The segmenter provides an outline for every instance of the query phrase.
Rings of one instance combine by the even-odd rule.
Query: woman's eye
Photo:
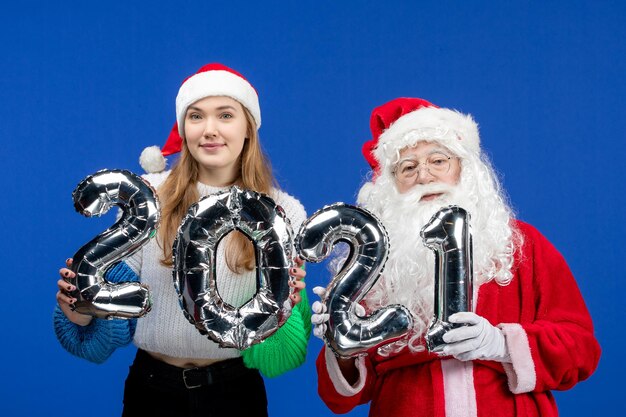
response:
[[[201,116],[197,113],[190,113],[188,116],[189,119],[192,120],[200,120],[201,118]]]
[[[220,115],[220,118],[225,119],[229,119],[233,118],[233,115],[230,113],[224,113]]]

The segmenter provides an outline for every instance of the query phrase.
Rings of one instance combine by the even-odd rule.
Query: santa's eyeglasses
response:
[[[413,183],[417,177],[420,167],[424,167],[429,174],[433,176],[441,176],[447,174],[450,170],[451,165],[450,160],[454,157],[441,153],[434,153],[429,155],[423,162],[419,162],[418,160],[409,158],[399,161],[393,168],[392,172],[397,180],[402,183]]]

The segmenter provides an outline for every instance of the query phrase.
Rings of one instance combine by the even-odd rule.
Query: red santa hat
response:
[[[157,145],[144,149],[140,157],[140,164],[145,171],[151,173],[164,171],[166,165],[164,157],[180,152],[184,135],[184,120],[187,109],[193,103],[206,97],[215,96],[226,96],[236,100],[249,110],[255,121],[258,129],[261,125],[261,114],[257,92],[251,84],[237,71],[218,63],[211,63],[202,67],[193,75],[184,80],[176,98],[176,121],[163,148],[159,149]]]
[[[470,115],[463,114],[458,111],[439,107],[421,98],[396,98],[374,109],[370,119],[370,127],[373,137],[362,146],[362,153],[374,172],[373,180],[382,175],[391,175],[391,168],[397,160],[400,151],[421,141],[436,142],[440,143],[461,158],[469,153],[480,153],[480,142],[477,124]],[[373,186],[373,182],[369,182],[364,185],[359,194],[359,200],[362,200]]]

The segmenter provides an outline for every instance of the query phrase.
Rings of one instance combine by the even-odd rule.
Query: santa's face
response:
[[[422,337],[434,315],[434,291],[435,257],[432,251],[424,245],[419,232],[438,210],[449,205],[458,205],[471,213],[473,248],[474,288],[492,279],[504,285],[512,278],[511,269],[515,247],[510,223],[512,218],[504,196],[499,190],[495,174],[489,165],[478,155],[468,152],[462,153],[462,159],[441,144],[421,141],[414,145],[397,152],[396,163],[391,162],[392,169],[385,167],[378,178],[363,189],[358,202],[377,215],[389,234],[390,250],[384,272],[365,298],[366,306],[371,312],[394,303],[404,305],[414,314],[414,327],[407,342],[413,351],[424,350]],[[403,174],[397,171],[403,161],[408,161]]]
[[[461,167],[459,158],[453,154],[446,148],[439,144],[434,142],[424,142],[422,141],[413,146],[407,147],[400,151],[398,161],[394,166],[392,170],[394,174],[396,187],[399,193],[404,194],[408,192],[417,185],[439,184],[455,185],[459,182]],[[429,201],[434,200],[442,196],[442,193],[434,193],[425,194],[421,197],[421,201]]]

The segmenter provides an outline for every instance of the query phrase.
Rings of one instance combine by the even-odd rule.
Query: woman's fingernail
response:
[[[68,263],[73,259],[71,258],[67,258],[66,261],[66,263]]]
[[[292,273],[296,273],[297,272],[297,268],[292,268]]]
[[[69,272],[67,271],[62,274],[66,277],[70,276],[69,275]]]

